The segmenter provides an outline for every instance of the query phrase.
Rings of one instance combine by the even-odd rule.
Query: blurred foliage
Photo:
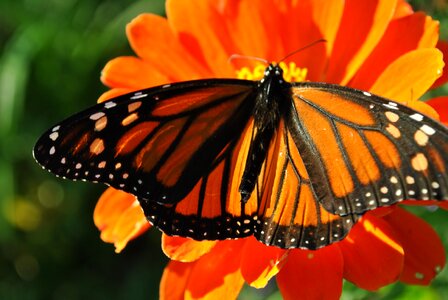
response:
[[[155,230],[134,241],[119,255],[114,254],[113,246],[102,242],[92,220],[92,213],[98,197],[104,188],[100,186],[63,181],[41,170],[31,157],[31,149],[38,136],[47,128],[64,117],[92,104],[105,89],[98,79],[102,68],[109,59],[122,55],[133,55],[125,36],[125,24],[141,12],[164,14],[164,0],[48,0],[1,0],[0,5],[0,267],[0,299],[158,299],[158,285],[166,260],[160,249],[160,234]],[[446,268],[429,287],[415,287],[396,284],[373,293],[361,290],[346,282],[342,299],[448,299],[448,272]],[[425,11],[441,21],[442,37],[448,40],[448,5],[444,0],[412,1],[413,6]],[[423,209],[414,210],[432,224],[442,237],[448,250],[447,213],[439,211],[434,213]],[[240,299],[281,299],[273,280],[267,288],[261,291],[245,288]],[[448,94],[444,86],[438,93]]]

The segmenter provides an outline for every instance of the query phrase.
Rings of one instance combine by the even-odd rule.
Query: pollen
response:
[[[298,68],[295,62],[284,63],[286,62],[280,62],[279,65],[283,72],[284,79],[289,82],[296,82],[305,81],[308,72],[307,68]],[[244,67],[236,71],[236,75],[238,79],[255,80],[261,80],[264,76],[265,66],[261,64],[257,64],[254,68]]]

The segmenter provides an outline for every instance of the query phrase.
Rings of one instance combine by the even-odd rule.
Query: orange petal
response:
[[[327,1],[332,6],[322,5],[321,1],[308,0],[302,1],[291,1],[291,3],[285,2],[285,6],[275,23],[266,24],[266,30],[275,30],[275,32],[271,32],[269,37],[279,35],[282,39],[282,43],[284,53],[280,56],[284,56],[309,45],[314,42],[325,37],[323,34],[334,34],[334,32],[325,28],[328,32],[322,32],[320,26],[326,26],[326,24],[319,24],[323,17],[328,17],[330,9],[335,8],[334,14],[328,21],[333,25],[338,25],[342,14],[342,4],[335,1]],[[310,48],[296,53],[285,61],[297,62],[298,67],[307,69],[307,80],[316,81],[321,81],[327,61],[327,56],[329,52],[326,47],[331,48],[334,40],[334,36],[330,36],[329,46],[327,43],[317,43]],[[269,9],[273,11],[277,10],[273,4]],[[268,10],[263,15],[273,15]],[[282,59],[282,57],[273,57],[274,60]],[[273,40],[270,45],[277,45]],[[337,27],[332,29],[337,31]],[[271,48],[277,48],[277,46]]]
[[[137,199],[135,199],[131,206],[126,209],[122,214],[116,223],[113,230],[114,241],[115,248],[115,252],[118,253],[122,251],[125,247],[129,241],[137,237],[149,229],[151,225],[147,220],[139,203]]]
[[[225,77],[234,76],[234,71],[232,66],[227,62],[231,54],[237,53],[229,32],[226,26],[222,26],[227,22],[222,16],[222,7],[225,7],[221,1],[186,1],[166,0],[166,11],[170,25],[178,36],[182,45],[197,59],[211,70],[216,77]]]
[[[123,88],[114,88],[105,92],[98,98],[97,102],[100,103],[128,93],[132,92],[134,90]]]
[[[387,67],[391,63],[402,55],[410,51],[420,48],[427,48],[436,46],[438,38],[439,23],[423,13],[417,13],[398,19],[393,20],[389,25],[384,35],[369,57],[368,57],[351,82],[350,86],[364,90],[369,90],[375,81]],[[396,81],[401,80],[396,77]]]
[[[436,204],[443,209],[448,210],[448,201],[444,201],[440,202],[440,201]]]
[[[443,71],[443,72],[442,76],[437,79],[431,88],[432,89],[439,87],[443,85],[448,82],[448,67],[445,67]],[[448,42],[439,40],[437,44],[437,47],[443,54],[445,65],[446,66],[447,66],[448,56]]]
[[[270,279],[278,273],[287,255],[287,251],[276,247],[266,246],[258,241],[253,237],[248,238],[243,250],[241,265],[241,272],[246,282],[251,286],[257,288],[261,288],[265,287]]]
[[[195,263],[185,263],[174,261],[170,261],[164,270],[160,283],[159,294],[160,292],[160,300],[183,300],[186,298],[184,296],[187,284],[193,267]]]
[[[396,0],[359,1],[357,0],[346,0],[345,7],[341,23],[336,38],[332,55],[330,59],[326,81],[346,85],[356,72],[363,62],[369,55],[382,37],[394,13],[396,5]]]
[[[312,12],[315,25],[320,29],[318,30],[322,33],[322,37],[325,38],[326,42],[327,53],[329,54],[332,52],[334,44],[339,27],[342,17],[344,9],[344,1],[338,0],[311,0],[312,6],[313,7]]]
[[[448,96],[440,96],[442,97],[437,97],[429,100],[426,103],[436,110],[437,114],[439,115],[440,121],[446,125],[448,125]]]
[[[194,263],[187,286],[185,295],[185,299],[236,299],[244,283],[244,280],[241,274],[240,265],[242,249],[247,239],[241,239],[239,240],[227,240],[218,242],[211,252],[207,253]]]
[[[405,253],[404,269],[399,279],[408,284],[428,285],[433,278],[441,271],[445,264],[446,260],[444,247],[440,238],[430,225],[421,219],[401,208],[397,208],[393,213],[383,218],[394,228],[394,231],[400,239],[404,249]]]
[[[413,13],[413,10],[411,5],[404,0],[398,0],[397,3],[397,5],[395,11],[394,18],[399,18],[404,17]]]
[[[153,67],[151,65],[140,59],[135,57],[128,56],[126,57],[120,57],[110,60],[103,69],[101,77],[101,81],[107,86],[115,88],[126,88],[135,90],[163,84],[169,82],[168,78],[164,75],[160,73]]]
[[[417,99],[421,97],[441,74],[444,65],[442,53],[436,49],[428,48],[430,49],[421,49],[412,51],[407,53],[396,60],[386,68],[373,85],[370,91],[387,98],[404,103],[412,99]]]
[[[380,218],[375,217],[368,213],[352,228],[349,234],[342,242],[338,244],[342,252],[344,259],[344,278],[352,282],[363,289],[373,291],[378,289],[397,280],[401,272],[403,266],[404,256],[403,250],[398,237],[394,232],[392,227],[385,221]]]
[[[182,262],[190,262],[195,261],[205,254],[211,251],[215,245],[216,245],[217,241],[196,241],[189,238],[168,236],[164,234],[162,236],[162,249],[166,256],[168,256],[170,259]]]
[[[417,99],[411,99],[411,100],[404,102],[404,104],[413,109],[423,113],[424,114],[431,117],[436,120],[439,120],[439,116],[436,110],[425,102],[421,101]]]
[[[151,14],[141,14],[130,22],[126,28],[127,36],[132,47],[139,57],[143,58],[145,62],[152,66],[157,72],[166,76],[170,82],[181,81],[203,78],[212,77],[211,73],[195,59],[190,54],[179,42],[173,31],[170,27],[166,18]]]
[[[277,276],[277,283],[284,300],[295,299],[339,299],[342,291],[343,273],[343,258],[340,250],[338,246],[334,244],[314,251],[294,249],[289,252],[287,260]]]
[[[110,243],[114,243],[117,253],[121,251],[131,239],[135,238],[148,229],[150,225],[143,213],[143,212],[134,196],[125,192],[111,188],[108,188],[101,196],[95,208],[94,215],[94,223],[101,232],[101,239],[106,242]]]
[[[375,209],[369,212],[369,214],[374,216],[377,217],[382,217],[389,214],[394,210],[396,206],[395,205],[393,206],[386,206]]]
[[[222,10],[223,20],[221,26],[226,27],[234,48],[235,53],[240,54],[250,55],[263,58],[269,60],[277,60],[284,55],[284,46],[281,40],[281,34],[277,34],[278,25],[281,19],[281,8],[275,6],[272,0],[262,1],[241,0],[223,5]],[[289,19],[283,19],[286,23]],[[271,46],[276,44],[276,48]]]

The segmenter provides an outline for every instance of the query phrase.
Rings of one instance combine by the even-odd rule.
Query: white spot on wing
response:
[[[419,122],[423,120],[423,115],[416,113],[412,115],[409,117]]]
[[[104,116],[106,114],[103,112],[99,112],[92,114],[90,117],[91,120],[97,120]]]
[[[110,102],[106,102],[104,105],[105,108],[108,109],[113,107],[117,105],[115,102],[111,101]]]
[[[134,93],[136,94],[129,99],[133,99],[132,100],[143,98],[147,96],[147,94],[144,94],[140,92],[136,92],[138,93]]]
[[[433,135],[435,132],[435,130],[431,127],[425,124],[421,126],[420,129],[420,130],[429,135]]]
[[[382,105],[390,109],[397,110],[398,110],[398,106],[397,108],[396,105],[396,103],[390,102],[388,104],[384,103]],[[394,104],[395,104],[395,105],[391,105]]]
[[[406,178],[406,182],[409,184],[414,184],[415,182],[414,178],[410,176],[407,176]]]
[[[56,130],[55,132],[51,133],[49,136],[50,139],[54,141],[58,138],[59,134]]]

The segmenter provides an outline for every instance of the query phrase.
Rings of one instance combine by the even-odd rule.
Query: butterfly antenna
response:
[[[237,54],[233,54],[229,57],[228,61],[229,63],[236,59],[243,59],[259,61],[267,65],[270,63],[265,59],[259,57],[251,56]]]
[[[282,62],[286,60],[288,58],[298,53],[319,43],[326,42],[328,42],[324,39],[319,39],[307,45],[292,52],[287,55],[280,60],[280,62]]]

